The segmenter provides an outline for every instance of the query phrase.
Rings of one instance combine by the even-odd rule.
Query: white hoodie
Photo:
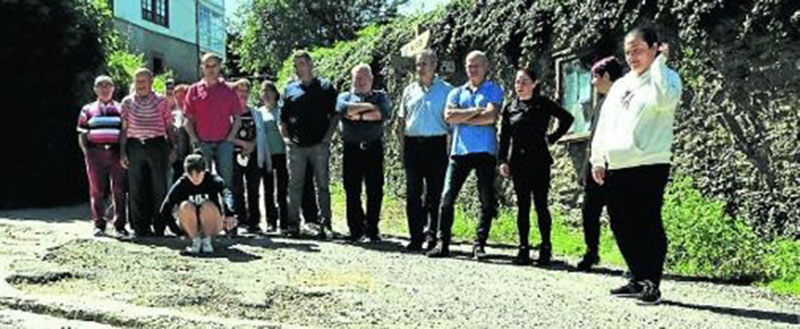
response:
[[[603,104],[595,136],[592,142],[590,160],[593,167],[606,167],[611,170],[656,164],[669,164],[671,160],[671,146],[673,138],[673,129],[674,115],[682,94],[682,86],[679,74],[666,66],[666,58],[660,54],[654,60],[647,71],[640,76],[633,70],[613,84]]]

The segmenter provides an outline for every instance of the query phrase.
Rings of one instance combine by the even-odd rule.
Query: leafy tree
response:
[[[282,62],[294,49],[331,45],[337,41],[354,39],[359,30],[373,23],[382,24],[397,16],[398,7],[409,0],[253,0],[251,4],[239,8],[243,18],[238,28],[241,37],[233,43],[234,52],[241,57],[242,71],[256,73],[269,72],[273,73],[279,69]]]

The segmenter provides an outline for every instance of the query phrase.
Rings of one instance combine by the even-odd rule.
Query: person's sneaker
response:
[[[446,243],[438,243],[433,249],[429,250],[426,254],[427,257],[434,258],[443,258],[448,257],[450,256],[449,249],[449,245]]]
[[[201,252],[202,244],[202,238],[198,236],[192,239],[192,244],[187,250],[188,253],[195,255],[199,254]]]
[[[372,243],[378,243],[382,241],[381,237],[377,234],[370,234],[366,236],[367,240],[367,242]]]
[[[473,242],[473,258],[477,260],[481,260],[485,259],[487,255],[486,253],[484,244],[479,242],[475,242],[474,244]]]
[[[586,253],[583,257],[581,261],[577,264],[577,270],[587,272],[591,271],[592,267],[593,266],[599,263],[599,258],[600,257],[595,254],[591,253]]]
[[[423,250],[423,242],[419,240],[412,240],[412,241],[408,243],[405,247],[406,251],[413,252],[418,252]]]
[[[436,237],[429,235],[426,239],[426,248],[425,246],[426,251],[429,251],[435,248],[437,244],[437,240]]]
[[[514,258],[513,263],[516,265],[527,265],[531,264],[532,261],[530,257],[530,250],[529,246],[520,246],[518,252],[517,256]]]
[[[128,238],[130,235],[129,231],[127,229],[123,228],[118,228],[116,229],[115,230],[117,239],[118,238]]]
[[[298,228],[285,228],[287,229],[282,229],[280,233],[283,236],[291,238],[296,238],[300,237],[300,232]]]
[[[212,238],[210,237],[206,237],[202,239],[202,249],[201,249],[203,253],[210,254],[214,252],[214,249],[212,243]]]
[[[303,229],[308,232],[309,235],[314,236],[318,236],[322,230],[322,228],[319,224],[315,223],[306,223],[303,225]]]
[[[260,226],[256,225],[252,226],[247,226],[246,228],[246,232],[249,234],[262,234],[263,232],[263,231]]]
[[[628,283],[620,287],[610,290],[611,295],[622,297],[639,297],[644,289],[642,285],[634,281],[629,281]]]
[[[103,237],[105,234],[105,230],[101,228],[94,228],[93,232],[93,236],[96,237]]]
[[[266,232],[271,233],[276,232],[277,230],[276,226],[273,224],[268,224],[266,230]]]
[[[346,239],[348,242],[355,243],[361,242],[361,241],[364,236],[360,234],[352,234],[352,233],[346,237]]]
[[[661,299],[661,295],[659,287],[650,280],[645,280],[641,283],[643,290],[639,296],[639,300],[637,303],[641,305],[656,305],[660,303]]]
[[[321,240],[327,240],[329,236],[324,227],[319,227],[319,230],[316,232],[315,237],[316,239]]]
[[[539,248],[539,255],[537,259],[537,264],[541,266],[547,266],[551,264],[552,252],[552,247],[549,245],[540,245]]]

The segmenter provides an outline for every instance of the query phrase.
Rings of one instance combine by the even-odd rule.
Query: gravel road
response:
[[[618,270],[610,269],[591,274],[571,272],[563,261],[550,268],[510,266],[514,248],[491,247],[486,250],[494,256],[484,263],[469,259],[469,245],[458,245],[451,259],[428,259],[422,255],[402,252],[403,239],[389,238],[379,244],[351,244],[340,241],[286,239],[275,236],[245,237],[218,243],[214,256],[197,258],[178,255],[185,242],[174,238],[134,242],[103,238],[87,238],[90,226],[79,207],[0,212],[0,272],[6,279],[0,287],[0,325],[15,328],[105,328],[109,327],[174,328],[268,328],[312,327],[329,328],[737,328],[799,328],[800,299],[775,295],[761,288],[671,278],[662,283],[663,305],[639,307],[634,300],[611,297],[607,289],[625,283]]]

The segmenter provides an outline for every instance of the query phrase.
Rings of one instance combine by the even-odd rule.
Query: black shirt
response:
[[[241,125],[235,136],[237,139],[249,142],[253,142],[256,137],[256,126],[253,117],[252,112],[247,108],[240,117]],[[239,146],[235,146],[236,153],[240,153],[242,149]]]
[[[194,185],[186,175],[181,176],[179,180],[173,184],[160,209],[160,215],[164,218],[170,218],[173,208],[184,201],[188,201],[198,207],[205,201],[211,201],[221,210],[226,217],[234,216],[233,205],[233,198],[232,194],[225,184],[222,178],[210,172],[206,171],[204,176],[204,180],[198,185]]]
[[[283,105],[281,115],[281,123],[286,124],[288,129],[289,137],[292,143],[299,146],[312,146],[321,142],[327,133],[331,121],[335,115],[335,108],[337,97],[337,90],[326,80],[315,77],[309,85],[304,85],[299,81],[294,81],[287,85],[283,97]]]
[[[512,158],[527,156],[546,159],[548,165],[552,163],[552,158],[546,145],[554,143],[568,131],[574,119],[570,113],[546,97],[534,96],[530,100],[522,101],[517,98],[506,104],[502,111],[502,116],[500,138],[499,161],[503,163],[508,161]],[[546,135],[547,129],[553,116],[558,119],[558,127],[551,135]],[[509,148],[511,148],[511,156],[509,157]]]

